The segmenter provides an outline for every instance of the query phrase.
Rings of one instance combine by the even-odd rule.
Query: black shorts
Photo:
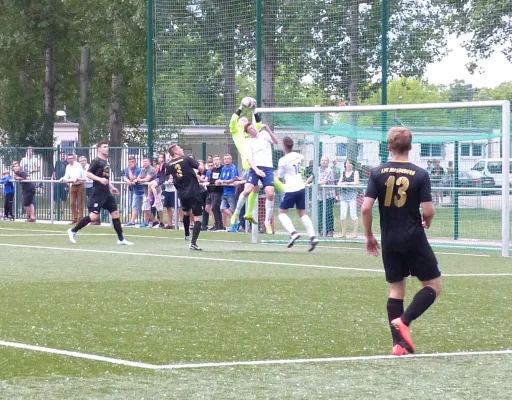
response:
[[[175,208],[175,196],[176,192],[170,192],[164,191],[164,198],[163,207],[166,208]]]
[[[103,209],[111,213],[118,210],[117,204],[115,199],[113,195],[109,191],[105,192],[98,192],[93,189],[92,193],[88,200],[88,208],[90,213],[99,214],[101,209]]]
[[[196,216],[201,216],[203,211],[202,199],[200,194],[198,194],[198,195],[182,199],[180,199],[183,212],[187,213],[191,211],[192,211],[193,215]]]
[[[440,266],[432,249],[428,242],[418,246],[413,250],[403,252],[382,250],[382,255],[386,278],[387,282],[392,283],[399,282],[410,275],[416,277],[421,281],[425,281],[432,280],[441,276]]]
[[[34,190],[24,191],[22,193],[22,203],[24,207],[27,207],[33,204],[33,202],[35,194],[35,188]]]

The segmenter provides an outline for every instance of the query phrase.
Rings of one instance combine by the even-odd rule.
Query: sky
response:
[[[450,35],[448,39],[448,46],[451,51],[442,61],[428,65],[425,76],[430,83],[439,84],[447,84],[451,83],[456,79],[462,79],[467,83],[471,83],[475,87],[485,87],[494,88],[503,82],[512,80],[512,65],[498,49],[490,58],[478,62],[478,68],[472,76],[468,71],[465,65],[470,61],[461,45],[462,40]]]

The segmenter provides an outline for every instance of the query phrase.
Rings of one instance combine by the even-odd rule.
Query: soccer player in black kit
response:
[[[175,144],[169,147],[169,153],[172,158],[168,165],[167,172],[173,176],[173,182],[176,189],[182,206],[183,215],[183,224],[185,232],[185,238],[187,241],[190,235],[189,231],[191,214],[194,221],[192,239],[189,248],[192,250],[203,250],[196,244],[201,230],[201,222],[203,210],[201,191],[196,171],[199,167],[198,162],[191,157],[186,157],[182,148],[179,145]]]
[[[122,245],[133,245],[133,243],[124,239],[120,219],[119,213],[114,195],[118,195],[119,191],[110,182],[110,166],[107,160],[109,152],[109,146],[107,141],[97,143],[97,151],[98,157],[91,162],[87,175],[89,179],[93,180],[93,187],[88,202],[89,215],[83,218],[75,227],[68,230],[69,239],[72,243],[76,243],[76,235],[78,231],[82,229],[90,223],[97,221],[100,217],[101,208],[107,210],[111,215],[114,228],[118,236],[117,244]]]
[[[362,212],[367,251],[370,255],[379,256],[379,246],[372,232],[372,210],[375,200],[378,199],[381,233],[382,255],[386,278],[390,288],[387,310],[393,341],[392,355],[405,355],[416,351],[411,337],[409,325],[431,306],[441,291],[441,274],[439,265],[425,234],[424,230],[429,228],[436,212],[432,203],[430,179],[427,171],[409,162],[409,152],[412,147],[412,135],[409,129],[402,127],[393,127],[388,134],[388,148],[392,155],[392,160],[372,170],[362,208]],[[406,290],[406,279],[409,275],[416,276],[421,282],[423,287],[417,294],[404,312],[404,301]],[[420,215],[420,205],[423,211]]]

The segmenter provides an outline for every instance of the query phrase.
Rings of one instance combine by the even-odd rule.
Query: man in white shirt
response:
[[[84,175],[83,168],[81,164],[75,161],[75,154],[68,154],[67,157],[68,164],[66,167],[65,174],[59,181],[69,184],[70,201],[70,205],[72,216],[72,220],[71,224],[77,224],[79,220],[83,219],[84,215],[85,197],[86,192],[85,185],[86,178]]]
[[[274,173],[272,155],[272,144],[276,144],[279,142],[277,137],[272,131],[268,125],[264,124],[261,131],[258,132],[256,126],[251,123],[247,123],[243,129],[251,136],[245,145],[245,156],[250,166],[247,176],[247,183],[245,184],[244,191],[240,197],[234,214],[239,215],[241,209],[246,198],[253,191],[258,192],[259,188],[258,184],[260,179],[264,188],[266,196],[265,209],[265,229],[267,233],[274,233],[271,224],[271,219],[273,214],[275,194],[274,185]],[[251,222],[255,223],[256,221],[245,216]]]
[[[288,136],[283,139],[282,145],[285,156],[280,159],[278,163],[278,177],[285,180],[286,191],[281,203],[278,217],[282,224],[287,230],[292,235],[287,248],[292,247],[296,240],[300,238],[300,234],[296,230],[291,220],[287,214],[289,209],[295,207],[307,232],[310,237],[310,246],[308,251],[314,250],[318,242],[312,222],[306,212],[306,203],[305,184],[301,175],[301,168],[304,157],[303,155],[292,151],[294,143],[292,139]]]
[[[41,161],[39,157],[34,155],[32,146],[27,148],[26,156],[21,159],[20,163],[23,168],[27,174],[31,175],[35,179],[42,179],[41,170]]]

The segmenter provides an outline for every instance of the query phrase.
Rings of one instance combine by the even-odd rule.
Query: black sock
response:
[[[117,219],[112,219],[113,225],[116,232],[120,241],[124,241],[122,226],[119,218],[115,218]]]
[[[201,223],[200,221],[196,221],[194,222],[192,238],[191,243],[195,245],[201,231]]]
[[[184,215],[183,218],[183,222],[185,233],[185,237],[191,236],[190,235],[190,216],[186,215]]]
[[[86,226],[91,222],[91,220],[89,216],[86,216],[80,221],[78,223],[72,230],[72,232],[76,232],[75,233],[82,229]]]
[[[209,222],[209,213],[205,212],[203,212],[202,219],[202,226],[207,227]]]
[[[389,324],[393,320],[397,318],[401,317],[404,311],[404,303],[403,299],[388,298],[387,305],[387,311]],[[396,329],[390,327],[393,341],[393,345],[397,344],[400,340],[397,334]]]
[[[435,290],[431,287],[426,286],[421,289],[415,296],[409,306],[402,315],[401,318],[405,325],[409,326],[411,322],[421,316],[434,302],[436,298],[436,294]]]

